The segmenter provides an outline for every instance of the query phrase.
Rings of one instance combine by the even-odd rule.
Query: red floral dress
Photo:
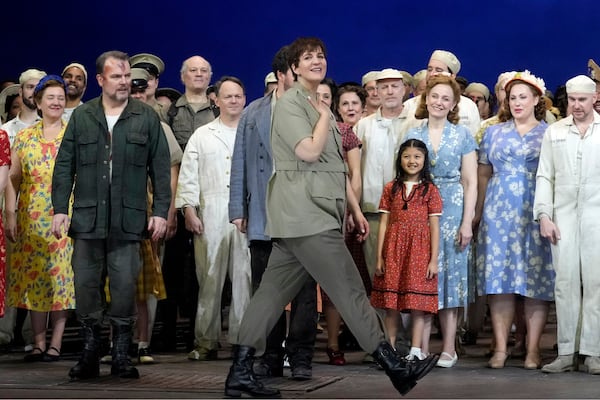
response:
[[[367,294],[369,294],[371,290],[371,282],[365,260],[363,249],[363,244],[356,239],[356,233],[352,232],[345,232],[345,242],[357,267]],[[351,125],[339,121],[337,124],[341,134],[343,155],[344,161],[347,162],[347,152],[353,149],[362,147],[362,143],[353,130]],[[321,295],[323,304],[328,305],[333,304],[325,292],[321,288]]]
[[[2,222],[2,216],[0,213],[0,317],[4,316],[6,286],[6,251],[4,230]],[[0,166],[10,166],[10,144],[7,132],[0,130]]]
[[[371,301],[374,307],[401,311],[418,310],[437,314],[438,306],[438,279],[426,279],[426,275],[431,253],[431,242],[429,222],[429,215],[442,214],[442,199],[436,186],[430,183],[415,185],[410,193],[406,193],[406,186],[402,184],[402,189],[392,194],[393,182],[389,182],[384,188],[379,207],[381,212],[389,212],[388,223],[383,246],[383,257],[385,265],[385,275],[374,277]],[[427,193],[423,194],[427,186]]]

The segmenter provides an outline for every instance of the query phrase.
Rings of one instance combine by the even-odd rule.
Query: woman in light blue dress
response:
[[[545,325],[549,303],[554,297],[554,272],[552,268],[550,243],[539,235],[539,224],[533,220],[533,208],[536,174],[542,141],[547,124],[542,120],[545,114],[545,106],[540,96],[545,92],[544,82],[526,71],[514,74],[505,84],[506,96],[503,109],[499,115],[501,123],[490,127],[485,131],[479,152],[479,193],[476,211],[476,222],[481,219],[477,248],[477,282],[479,295],[488,295],[495,341],[494,354],[487,364],[492,368],[503,368],[508,357],[507,342],[515,311],[515,304],[518,296],[523,296],[527,334],[527,355],[524,366],[527,370],[540,368],[539,341]]]
[[[405,139],[419,139],[426,143],[429,151],[430,167],[434,183],[439,189],[443,202],[443,210],[440,222],[440,241],[438,287],[439,317],[443,338],[443,349],[437,366],[444,367],[453,367],[458,359],[455,347],[455,342],[459,311],[468,304],[468,260],[469,246],[473,235],[472,226],[477,195],[477,145],[470,131],[462,125],[455,125],[458,121],[458,102],[460,98],[460,88],[453,78],[441,75],[430,78],[415,115],[419,119],[427,118],[427,122],[420,127],[410,130]]]

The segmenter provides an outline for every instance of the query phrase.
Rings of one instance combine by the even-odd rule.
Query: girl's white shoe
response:
[[[438,361],[437,363],[437,367],[450,368],[457,364],[458,358],[456,351],[453,356],[446,352],[442,352]]]

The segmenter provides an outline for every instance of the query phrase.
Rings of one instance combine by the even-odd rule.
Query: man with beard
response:
[[[31,125],[39,119],[37,112],[37,108],[34,102],[33,97],[34,90],[40,79],[46,75],[46,72],[35,69],[29,69],[20,74],[19,81],[20,86],[19,93],[21,97],[23,105],[19,114],[13,119],[2,125],[1,129],[5,130],[8,134],[11,146],[18,132]]]
[[[66,106],[63,113],[63,119],[68,122],[75,108],[84,103],[81,100],[87,86],[87,72],[84,66],[79,63],[73,62],[65,67],[62,73],[62,77],[67,87]]]
[[[75,110],[67,127],[56,159],[52,182],[52,202],[54,210],[51,232],[59,239],[66,230],[73,241],[72,266],[75,280],[76,314],[82,325],[84,347],[78,363],[69,372],[71,379],[85,379],[99,376],[99,350],[101,325],[106,315],[111,322],[113,342],[111,374],[123,378],[139,378],[138,371],[132,366],[127,354],[136,313],[135,299],[136,281],[141,268],[140,241],[148,237],[157,242],[166,232],[166,220],[171,198],[169,167],[170,163],[168,145],[157,114],[148,106],[130,97],[131,73],[127,54],[119,51],[108,51],[99,56],[96,62],[97,81],[102,91],[101,96],[87,102]],[[149,177],[153,188],[152,216],[147,216],[147,192],[145,183]],[[106,308],[104,290],[106,278],[109,278],[110,308]],[[68,215],[71,197],[73,201],[72,219]]]

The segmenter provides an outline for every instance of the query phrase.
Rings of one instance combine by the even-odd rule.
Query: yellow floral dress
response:
[[[13,145],[13,149],[20,160],[22,179],[18,189],[17,220],[17,238],[10,260],[8,291],[8,305],[42,312],[75,309],[75,300],[73,274],[71,264],[72,246],[71,239],[66,236],[57,240],[51,233],[53,211],[51,199],[51,182],[56,156],[64,134],[65,123],[56,139],[48,141],[43,138],[42,120],[19,132]]]

